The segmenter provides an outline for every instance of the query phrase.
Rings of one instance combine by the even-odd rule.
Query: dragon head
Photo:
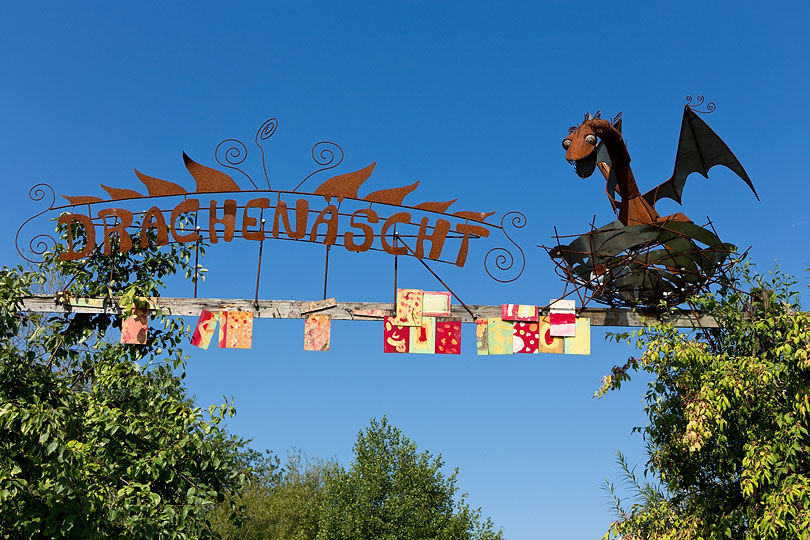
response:
[[[600,143],[596,134],[590,125],[590,121],[601,118],[599,113],[592,117],[589,113],[585,115],[585,119],[582,124],[569,128],[569,135],[563,139],[562,145],[566,152],[566,158],[575,168],[576,174],[582,178],[587,178],[594,172],[597,162],[597,148]]]

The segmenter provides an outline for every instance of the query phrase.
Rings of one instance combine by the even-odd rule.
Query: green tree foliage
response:
[[[423,539],[460,540],[474,539],[478,540],[503,539],[500,532],[495,533],[490,519],[480,522],[480,510],[471,509],[462,496],[456,501],[457,483],[457,470],[447,477],[441,471],[443,462],[440,456],[434,457],[427,451],[418,454],[416,445],[383,417],[380,421],[372,419],[369,427],[359,433],[354,449],[355,459],[348,470],[338,469],[335,474],[326,478],[324,499],[320,511],[318,540],[419,540]]]
[[[683,539],[807,539],[810,533],[810,317],[799,309],[795,283],[777,272],[767,280],[743,268],[740,276],[724,285],[717,294],[697,298],[695,307],[714,315],[722,328],[683,333],[663,323],[622,336],[643,350],[642,356],[612,370],[596,395],[619,388],[632,371],[642,370],[653,375],[645,396],[649,426],[637,429],[643,433],[649,451],[645,472],[657,479],[654,484],[640,482],[619,456],[626,476],[636,488],[636,499],[626,510],[617,499],[618,518],[606,534],[644,540]]]
[[[415,445],[384,417],[381,421],[371,420],[369,427],[359,433],[354,449],[355,459],[348,471],[331,461],[307,460],[298,451],[290,454],[287,464],[282,470],[277,459],[270,455],[264,456],[252,451],[245,454],[248,458],[243,466],[250,476],[249,485],[237,495],[212,510],[211,519],[215,529],[227,540],[502,540],[502,533],[493,531],[491,520],[481,521],[481,511],[469,508],[462,495],[457,501],[456,472],[447,477],[443,475],[441,457],[434,457],[428,452],[419,453]],[[242,506],[247,519],[235,524],[227,518],[232,506]]]
[[[46,262],[32,272],[19,268],[0,269],[0,538],[195,538],[211,534],[206,519],[206,509],[243,481],[236,465],[241,442],[227,435],[219,422],[235,411],[229,403],[208,410],[208,420],[189,400],[182,382],[185,359],[179,345],[188,335],[181,321],[158,315],[163,327],[157,328],[153,319],[145,347],[118,344],[119,316],[67,314],[59,315],[27,313],[20,310],[20,300],[43,283],[45,275],[56,275],[63,285],[62,296],[121,296],[130,310],[140,296],[156,296],[165,277],[188,265],[189,249],[178,247],[141,249],[138,244],[128,253],[105,257],[96,252],[88,261],[65,262],[58,259],[61,246],[46,255]]]
[[[241,491],[213,508],[210,518],[213,528],[226,540],[312,540],[317,536],[320,504],[323,498],[325,478],[335,470],[335,463],[307,459],[299,452],[290,452],[286,466],[282,468],[277,458],[269,453],[263,455],[251,449],[244,454],[246,458],[244,468],[250,481]],[[236,522],[229,518],[233,507],[241,508],[245,518]]]

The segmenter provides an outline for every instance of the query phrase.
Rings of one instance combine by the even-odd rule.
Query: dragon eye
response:
[[[597,142],[597,140],[596,136],[592,134],[589,134],[585,136],[585,140],[587,143],[595,146]]]
[[[563,148],[567,150],[571,145],[571,143],[572,143],[570,139],[564,139],[562,143]]]

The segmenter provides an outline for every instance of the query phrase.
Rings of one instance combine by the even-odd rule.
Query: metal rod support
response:
[[[194,298],[197,298],[197,291],[199,275],[198,270],[199,266],[198,262],[199,256],[199,235],[200,227],[195,225],[195,230],[197,233],[197,239],[195,242],[195,253],[194,274],[193,278],[194,290]],[[195,223],[196,221],[196,214],[195,216]]]
[[[329,256],[331,245],[326,245],[326,250],[325,265],[324,276],[323,299],[326,300],[327,298],[327,284],[328,274],[329,260]]]
[[[402,242],[404,247],[429,271],[452,295],[470,315],[474,319],[476,318],[474,314],[468,307],[439,276],[420,258],[416,256],[415,252],[403,241]]]
[[[259,248],[257,270],[256,284],[255,288],[254,303],[254,308],[258,311],[258,300],[260,277],[262,258],[263,248],[263,244],[264,240],[262,239],[259,243]],[[263,209],[260,215],[260,230],[263,234],[265,226],[265,220],[263,217]]]
[[[397,250],[399,237],[396,231],[396,223],[394,226],[393,238],[394,250],[394,297],[394,302],[396,302],[398,286],[398,256],[396,252]]]

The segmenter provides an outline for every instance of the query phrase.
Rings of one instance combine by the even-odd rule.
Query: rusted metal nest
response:
[[[615,307],[654,307],[664,303],[668,306],[676,306],[683,303],[691,296],[706,290],[720,279],[734,262],[730,255],[736,251],[735,245],[721,242],[710,223],[703,227],[687,222],[671,222],[626,226],[618,220],[579,236],[555,236],[558,245],[552,247],[542,246],[555,263],[557,274],[578,293],[584,305],[591,300]],[[560,240],[575,238],[564,246]]]

